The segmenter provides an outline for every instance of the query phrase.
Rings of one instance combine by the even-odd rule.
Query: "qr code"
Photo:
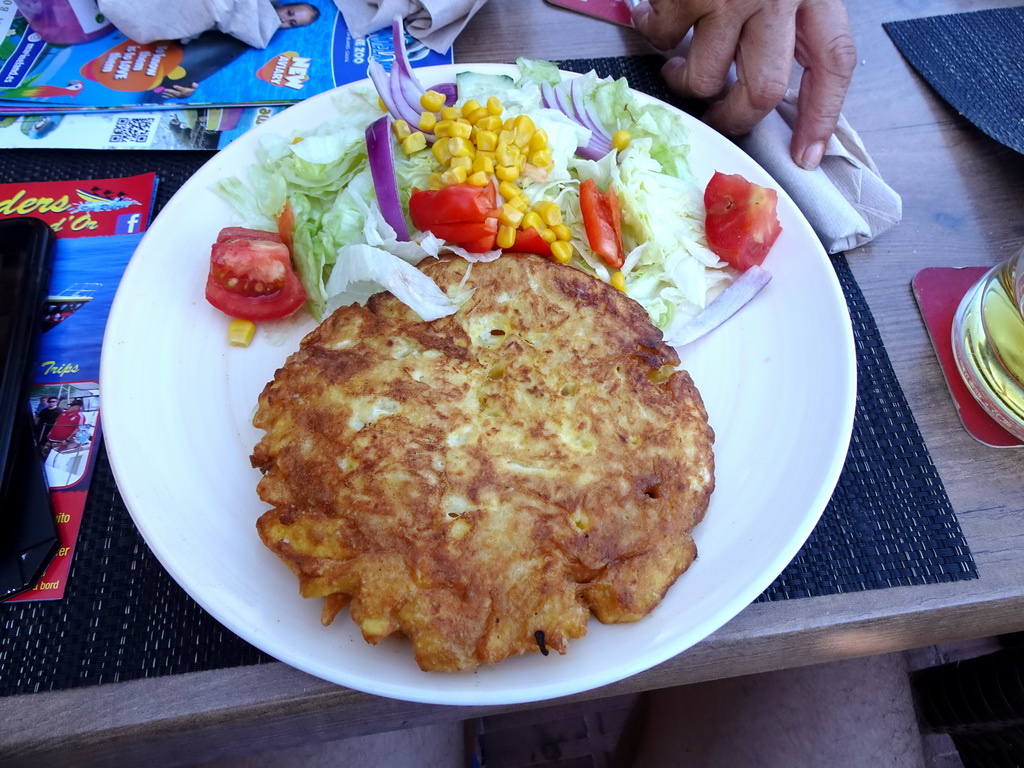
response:
[[[147,143],[150,139],[150,134],[157,119],[150,117],[123,117],[117,119],[113,132],[109,139],[111,143]]]

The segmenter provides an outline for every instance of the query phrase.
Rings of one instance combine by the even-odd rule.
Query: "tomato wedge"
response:
[[[289,315],[305,302],[306,294],[291,264],[290,252],[276,233],[234,228],[225,228],[211,249],[210,267],[206,287],[206,298],[213,306],[234,318],[256,321],[277,319]]]
[[[414,190],[410,200],[410,215],[415,226],[425,232],[419,224],[446,223],[477,221],[496,216],[496,192],[494,186],[490,184],[480,187],[468,184],[452,184],[437,190]]]
[[[514,244],[510,250],[518,252],[538,254],[549,258],[552,257],[551,245],[542,238],[536,228],[530,227],[525,229],[517,230]]]
[[[294,210],[291,203],[287,198],[278,215],[276,223],[281,240],[288,248],[290,252],[293,247],[293,233],[295,225],[295,219]]]
[[[234,240],[263,240],[281,243],[283,241],[278,233],[263,230],[259,230],[242,227],[225,227],[219,232],[216,242],[223,243]]]
[[[490,184],[482,187],[466,184],[452,184],[437,190],[414,190],[409,200],[409,213],[415,227],[421,231],[428,231],[440,238],[460,246],[471,252],[483,252],[495,248],[497,228],[496,188]]]
[[[617,197],[611,185],[606,192],[601,192],[593,179],[587,179],[580,185],[580,202],[587,239],[592,250],[597,254],[612,268],[619,269],[624,265],[625,257],[621,235],[621,215]]]
[[[776,190],[757,185],[736,174],[729,175],[716,172],[708,183],[704,195],[706,214],[705,229],[710,250],[735,268],[744,271],[752,266],[761,264],[782,230],[776,213],[778,197]]]
[[[449,223],[435,223],[430,225],[430,231],[438,237],[453,243],[461,244],[496,236],[498,228],[497,218],[491,217],[484,220]]]

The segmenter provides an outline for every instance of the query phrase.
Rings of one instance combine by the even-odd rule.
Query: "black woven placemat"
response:
[[[986,134],[1018,152],[1024,153],[1024,6],[983,10],[883,23],[884,29],[907,60],[941,97]]]
[[[169,577],[137,532],[118,493],[104,453],[100,452],[65,597],[61,601],[0,604],[0,696],[267,662],[270,658],[227,630],[201,608]],[[833,258],[853,319],[859,381],[855,423],[849,456],[835,493],[814,533],[796,558],[759,600],[777,600],[903,585],[916,585],[977,577],[973,559],[881,341],[875,322],[844,256]],[[0,153],[0,181],[106,178],[157,170],[161,178],[158,207],[210,156],[206,153],[120,151],[98,152],[48,152],[24,150]],[[561,62],[565,68],[583,72],[592,67],[603,75],[625,75],[635,88],[669,100],[660,81],[657,57]]]

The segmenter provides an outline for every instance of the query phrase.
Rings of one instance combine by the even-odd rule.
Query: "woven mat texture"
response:
[[[272,659],[225,629],[178,587],[151,553],[132,522],[114,482],[105,453],[100,451],[65,598],[59,601],[0,604],[0,696],[268,662]],[[848,458],[834,495],[815,531],[799,554],[758,600],[765,601],[816,596],[901,585],[917,585],[978,577],[974,563],[948,499],[890,363],[873,318],[843,255],[832,258],[853,318],[859,382],[854,429]],[[185,151],[54,151],[16,150],[0,154],[0,182],[121,177],[156,170],[160,175],[157,210],[211,154]],[[561,61],[565,69],[626,77],[633,87],[686,108],[665,93],[655,57]]]
[[[943,99],[987,135],[1020,153],[1024,152],[1024,6],[999,8],[892,22],[882,26],[906,59]]]

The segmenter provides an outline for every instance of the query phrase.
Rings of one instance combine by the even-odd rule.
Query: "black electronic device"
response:
[[[3,473],[0,491],[0,601],[34,587],[60,545],[42,463],[36,444],[29,392],[32,358],[42,326],[42,313],[49,283],[54,237],[48,225],[35,217],[0,219],[0,402],[0,464]]]

